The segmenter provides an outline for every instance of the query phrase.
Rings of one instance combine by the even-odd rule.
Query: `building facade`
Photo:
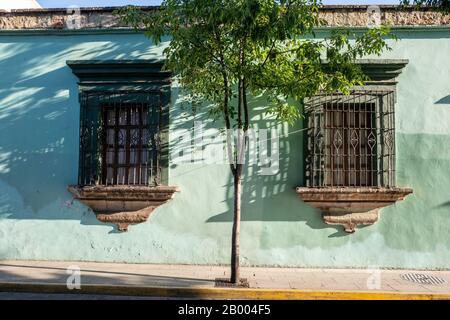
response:
[[[230,254],[233,184],[227,163],[201,161],[209,150],[206,138],[198,148],[182,137],[188,133],[195,140],[195,129],[213,133],[221,124],[208,122],[202,112],[193,113],[185,106],[181,89],[161,67],[162,53],[170,38],[157,45],[140,33],[120,25],[110,9],[14,11],[0,14],[0,259],[111,261],[137,263],[228,264]],[[263,165],[250,164],[244,174],[241,243],[241,260],[244,265],[314,267],[382,267],[427,269],[450,268],[450,17],[434,11],[409,9],[405,12],[393,7],[381,7],[380,20],[390,24],[398,40],[389,40],[392,51],[359,61],[370,78],[365,87],[355,88],[349,96],[332,95],[312,97],[304,105],[305,120],[290,126],[253,114],[258,129],[277,128],[267,134],[277,136],[278,159]],[[319,13],[330,23],[328,27],[317,30],[317,38],[323,37],[338,26],[364,31],[371,22],[367,6],[328,6]],[[190,157],[180,159],[180,151],[194,149]],[[253,97],[250,102],[256,108],[265,101]],[[261,174],[261,169],[275,166],[271,174]]]

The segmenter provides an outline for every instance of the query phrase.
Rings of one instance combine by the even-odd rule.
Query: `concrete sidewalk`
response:
[[[135,295],[182,295],[194,297],[265,298],[334,298],[339,296],[350,298],[363,298],[404,297],[405,293],[411,298],[450,298],[450,271],[379,270],[359,269],[319,269],[242,267],[242,277],[247,278],[251,289],[227,289],[215,287],[215,279],[229,277],[229,267],[223,266],[163,265],[149,264],[132,264],[110,263],[75,262],[25,261],[0,261],[0,291],[67,292],[66,281],[69,276],[68,269],[79,268],[81,272],[81,291],[93,293],[105,292]],[[440,284],[423,284],[405,280],[402,275],[411,273],[433,276],[445,281]],[[226,293],[232,293],[229,297]]]

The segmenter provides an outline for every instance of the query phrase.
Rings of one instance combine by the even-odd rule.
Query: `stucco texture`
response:
[[[225,264],[229,263],[232,210],[232,182],[228,165],[184,164],[170,164],[168,181],[182,190],[174,199],[155,211],[146,223],[131,226],[128,233],[117,233],[113,225],[99,223],[90,209],[73,200],[66,187],[77,182],[79,135],[79,110],[77,80],[66,64],[66,60],[87,59],[140,59],[160,57],[162,46],[153,46],[143,35],[122,33],[47,35],[0,35],[0,259],[85,260],[148,263]],[[393,49],[381,58],[410,59],[398,80],[396,112],[397,179],[398,186],[414,188],[414,193],[405,200],[382,210],[380,221],[372,226],[361,228],[354,234],[348,235],[340,228],[324,224],[318,211],[304,204],[297,196],[293,188],[304,183],[302,123],[292,127],[278,125],[280,136],[280,173],[272,176],[257,175],[257,167],[249,167],[245,174],[243,201],[241,251],[243,264],[311,267],[381,267],[450,269],[450,53],[450,30],[422,31],[396,31],[399,39],[391,43]],[[192,127],[193,121],[202,119],[201,111],[194,116],[181,106],[179,88],[174,84],[172,90],[171,130]],[[260,128],[273,126],[273,122],[257,121]],[[251,103],[260,104],[265,102],[253,99]],[[172,132],[172,146],[177,143]]]

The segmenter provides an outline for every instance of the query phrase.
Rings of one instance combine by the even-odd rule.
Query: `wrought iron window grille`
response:
[[[318,188],[331,187],[359,187],[386,188],[395,187],[395,115],[394,111],[395,99],[395,91],[390,89],[375,90],[365,89],[351,90],[349,95],[338,93],[329,94],[321,93],[305,101],[305,109],[307,129],[306,158],[306,186]]]
[[[160,131],[162,100],[162,93],[157,90],[151,91],[85,91],[80,94],[81,107],[80,118],[80,140],[79,179],[78,184],[82,186],[97,185],[140,185],[155,186],[161,183],[161,144]]]

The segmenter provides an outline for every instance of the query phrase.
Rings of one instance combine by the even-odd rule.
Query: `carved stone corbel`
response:
[[[147,186],[80,186],[69,186],[68,190],[73,194],[75,199],[90,207],[94,212],[99,221],[107,223],[113,223],[117,225],[119,231],[127,231],[130,224],[136,224],[145,222],[154,210],[174,197],[175,193],[180,191],[178,187],[170,186],[155,186],[153,187]]]
[[[384,207],[391,205],[398,201],[402,200],[414,191],[409,188],[320,188],[297,187],[296,191],[300,198],[306,203],[320,210],[325,223],[331,225],[342,225],[347,233],[354,233],[358,225],[371,225],[378,221],[379,217],[379,210]]]

